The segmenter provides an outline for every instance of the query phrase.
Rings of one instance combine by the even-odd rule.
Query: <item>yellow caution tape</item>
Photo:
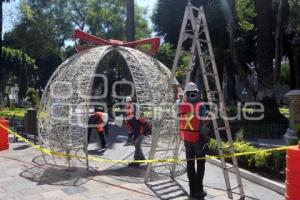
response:
[[[22,141],[26,142],[29,145],[33,147],[44,154],[48,155],[52,155],[60,157],[71,158],[86,159],[98,162],[115,163],[125,163],[123,164],[130,163],[174,163],[185,162],[191,160],[196,160],[194,159],[173,159],[175,158],[167,159],[145,160],[116,160],[104,159],[92,156],[90,156],[87,158],[83,156],[74,155],[70,154],[66,154],[61,152],[57,152],[49,150],[39,145],[36,145],[27,139],[12,131],[1,124],[0,123],[0,127],[9,132],[9,133]],[[269,149],[254,151],[239,153],[229,154],[217,156],[211,156],[213,155],[197,158],[195,159],[197,160],[202,160],[210,158],[215,159],[225,158],[238,157],[256,154],[259,153],[267,152],[280,151],[286,150],[295,146],[284,146],[282,147],[281,147]]]

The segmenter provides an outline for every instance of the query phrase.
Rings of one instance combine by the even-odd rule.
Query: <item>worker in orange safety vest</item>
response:
[[[128,96],[127,98],[126,96],[125,112],[126,110],[125,115],[125,124],[128,130],[128,138],[126,144],[125,142],[125,146],[130,145],[132,145],[133,128],[131,122],[130,124],[130,120],[134,117],[134,104],[132,102],[132,98]]]
[[[191,82],[186,85],[184,92],[185,96],[185,100],[179,104],[179,135],[181,139],[184,143],[186,149],[187,169],[187,173],[189,181],[190,193],[190,197],[198,199],[202,199],[206,196],[206,192],[203,189],[203,181],[205,169],[205,159],[198,160],[195,158],[205,157],[205,153],[207,142],[205,134],[205,127],[208,123],[206,110],[205,106],[199,100],[199,91],[197,85]],[[197,171],[195,168],[195,160],[197,164]]]
[[[106,143],[105,134],[107,134],[108,130],[107,128],[108,114],[106,113],[104,113],[103,108],[97,107],[99,108],[95,108],[95,112],[91,115],[89,119],[88,138],[88,143],[90,140],[92,129],[93,128],[95,129],[99,136],[101,145],[101,149],[106,149],[107,147]]]

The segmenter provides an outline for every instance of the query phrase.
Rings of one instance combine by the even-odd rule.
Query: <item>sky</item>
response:
[[[18,18],[18,14],[17,9],[18,11],[18,5],[20,1],[21,0],[17,0],[15,1],[11,1],[11,3],[4,3],[3,6],[3,21],[4,19],[3,28],[3,33],[10,31],[13,27],[13,23],[14,24],[17,22]],[[151,22],[150,17],[154,7],[157,0],[135,0],[136,4],[141,6],[147,9],[147,19],[149,22],[149,23],[151,27]]]

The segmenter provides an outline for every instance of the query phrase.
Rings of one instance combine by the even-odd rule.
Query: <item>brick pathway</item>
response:
[[[188,196],[179,196],[188,190],[186,174],[184,174],[177,179],[177,182],[171,181],[167,178],[152,183],[147,187],[143,181],[146,165],[139,168],[131,168],[124,164],[106,164],[91,162],[91,170],[88,171],[84,168],[69,169],[45,164],[43,157],[36,150],[22,142],[12,143],[9,151],[0,151],[0,200],[70,200],[84,200],[91,199],[115,200],[171,199],[177,200],[182,199],[188,199]],[[219,200],[228,199],[226,193],[220,189],[224,188],[222,172],[219,168],[207,163],[205,178],[204,182],[208,193],[207,199]],[[132,159],[133,146],[122,146],[127,138],[122,135],[116,136],[112,135],[109,137],[114,137],[114,140],[110,140],[111,144],[109,149],[105,152],[98,152],[99,155],[113,159],[118,159],[123,158]],[[247,195],[259,199],[283,200],[284,197],[270,190],[245,180],[243,181]],[[89,147],[96,152],[97,145],[93,144]]]

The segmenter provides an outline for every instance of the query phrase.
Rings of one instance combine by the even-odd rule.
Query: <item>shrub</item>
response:
[[[270,158],[271,153],[269,152],[259,152],[256,154],[254,154],[254,166],[259,169],[264,169],[268,167],[268,163],[267,160],[269,156]]]
[[[37,109],[39,105],[39,97],[37,91],[33,90],[35,89],[30,88],[29,90],[28,88],[27,95],[28,99],[29,97],[29,102],[31,103],[32,107]]]
[[[240,153],[256,151],[258,149],[256,149],[248,144],[249,143],[243,142],[235,142],[234,145],[235,152]],[[247,155],[239,157],[239,161],[242,165],[246,166],[251,167],[255,164],[255,160],[253,155]]]
[[[300,138],[300,124],[297,124],[295,127],[298,138],[299,140]]]
[[[272,152],[258,152],[254,154],[242,156],[238,157],[238,161],[240,166],[243,166],[247,168],[251,168],[252,170],[259,171],[263,171],[268,173],[277,178],[284,178],[286,162],[285,157],[287,152],[283,151],[274,151]],[[236,153],[255,152],[261,150],[259,149],[254,147],[243,141],[239,142],[238,141],[234,142],[234,148]],[[211,139],[209,143],[209,147],[210,153],[214,155],[218,155],[217,141],[215,139]],[[231,158],[227,158],[226,161],[231,162]],[[222,144],[226,146],[226,143]]]

